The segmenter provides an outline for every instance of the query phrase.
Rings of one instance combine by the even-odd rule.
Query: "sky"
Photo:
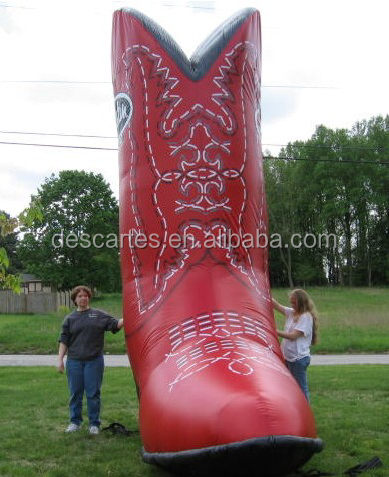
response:
[[[263,150],[277,155],[282,144],[310,138],[320,123],[332,128],[351,128],[354,122],[389,113],[388,86],[389,82],[388,41],[389,2],[385,0],[255,0],[238,2],[227,0],[66,0],[0,0],[0,209],[14,216],[28,206],[31,197],[47,177],[67,168],[101,173],[118,198],[118,166],[117,141],[111,73],[111,32],[113,11],[126,7],[133,7],[149,16],[167,30],[188,56],[222,22],[241,8],[254,7],[260,11],[262,26],[262,134]],[[46,144],[72,147],[51,147],[5,144],[12,143]],[[88,149],[105,148],[110,150]]]

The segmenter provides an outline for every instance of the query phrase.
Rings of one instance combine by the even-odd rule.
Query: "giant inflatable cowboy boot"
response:
[[[171,37],[149,18],[134,10],[123,9],[114,13],[112,66],[120,150],[120,230],[124,242],[121,252],[125,330],[129,357],[139,393],[140,423],[144,459],[184,475],[279,475],[300,466],[323,446],[316,436],[314,418],[305,397],[284,364],[275,330],[268,275],[267,219],[261,150],[260,77],[260,18],[257,10],[245,9],[220,26],[199,48],[189,61]]]

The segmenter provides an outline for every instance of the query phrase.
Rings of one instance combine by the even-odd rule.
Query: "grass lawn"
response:
[[[389,353],[389,289],[369,288],[323,288],[307,289],[316,303],[319,313],[320,343],[311,349],[313,353]],[[22,315],[0,314],[0,354],[24,353],[39,354],[52,354],[57,353],[58,345],[57,341],[63,317],[56,314],[48,315]],[[112,294],[93,298],[92,307],[103,309],[117,317],[122,317],[121,294]],[[125,353],[123,334],[115,335],[106,333],[106,353],[115,354],[121,354]],[[287,289],[274,289],[273,293],[274,297],[283,304],[288,304]],[[278,327],[283,327],[283,318],[276,312]]]
[[[54,368],[9,368],[0,368],[0,425],[2,430],[0,452],[0,476],[5,477],[90,477],[166,477],[171,475],[143,463],[140,456],[141,441],[138,434],[129,437],[107,435],[89,436],[85,430],[73,435],[64,434],[63,430],[67,424],[67,406],[68,394],[65,377],[57,373]],[[312,405],[317,421],[318,434],[326,442],[325,450],[316,456],[306,465],[306,469],[318,468],[323,471],[339,473],[377,455],[384,462],[384,467],[362,475],[384,477],[388,475],[389,419],[389,392],[388,367],[371,365],[367,366],[312,366],[309,371]],[[117,420],[132,429],[138,428],[136,395],[130,370],[122,368],[107,368],[102,395],[102,426]]]

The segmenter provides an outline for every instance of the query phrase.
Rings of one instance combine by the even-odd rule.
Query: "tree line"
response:
[[[309,140],[295,142],[282,149],[277,160],[267,159],[264,163],[264,170],[269,216],[270,233],[280,233],[288,248],[270,249],[270,271],[272,286],[292,286],[301,285],[384,286],[389,284],[389,116],[379,116],[356,123],[350,130],[344,129],[333,130],[320,125]],[[291,243],[292,234],[303,235],[312,234],[316,237],[321,234],[336,237],[335,246],[321,247],[310,247],[292,248]]]
[[[269,248],[271,286],[341,285],[346,286],[384,286],[389,284],[389,116],[379,116],[355,124],[351,129],[332,129],[319,125],[310,140],[291,143],[280,151],[278,157],[265,159],[263,164],[269,217],[269,235],[278,234],[282,239],[282,247]],[[19,272],[32,273],[61,290],[70,288],[81,282],[106,292],[121,291],[119,249],[115,247],[61,246],[61,237],[100,234],[105,237],[114,234],[119,237],[119,207],[112,191],[102,175],[83,171],[62,171],[57,175],[48,177],[32,198],[32,205],[16,220],[0,210],[0,288],[17,288],[16,277]],[[310,242],[299,247],[293,247],[293,238],[296,234],[301,237],[311,236]],[[312,245],[312,237],[333,237],[328,241]]]
[[[34,215],[33,220],[22,224],[19,232],[11,231],[1,239],[0,245],[8,258],[8,273],[14,276],[18,272],[34,274],[46,284],[51,284],[59,290],[68,290],[81,283],[102,291],[109,292],[120,291],[119,249],[113,248],[79,247],[61,243],[61,237],[76,237],[84,234],[97,235],[118,234],[119,222],[118,203],[112,191],[102,175],[83,171],[66,170],[60,172],[57,176],[53,174],[45,180],[32,199]],[[10,223],[12,219],[5,213],[2,217]],[[10,287],[17,290],[16,285]],[[38,216],[35,210],[39,210]]]

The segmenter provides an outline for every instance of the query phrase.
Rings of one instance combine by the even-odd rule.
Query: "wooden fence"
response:
[[[2,290],[0,293],[0,313],[11,313],[15,314],[20,313],[49,313],[56,312],[60,306],[65,306],[71,308],[72,304],[69,291],[63,292],[38,292],[18,295],[9,290]]]

